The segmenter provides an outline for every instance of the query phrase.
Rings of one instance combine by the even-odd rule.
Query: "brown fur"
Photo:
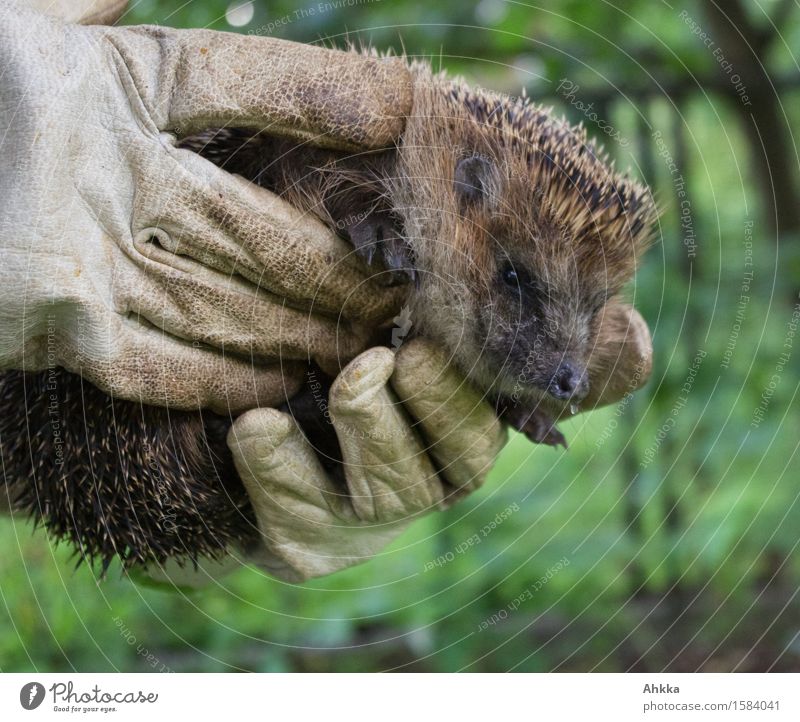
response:
[[[428,69],[418,64],[414,116],[408,121],[390,194],[395,208],[404,208],[404,228],[423,278],[413,311],[425,334],[444,341],[460,364],[484,388],[507,394],[527,365],[531,382],[524,392],[529,402],[553,404],[540,387],[559,357],[574,356],[579,364],[589,364],[593,316],[631,277],[647,245],[655,210],[648,190],[616,172],[580,128],[570,127],[539,107],[522,100],[471,91],[461,82],[430,76]],[[485,201],[463,210],[454,187],[454,167],[460,156],[484,157],[491,167]],[[520,263],[542,287],[539,315],[497,286],[499,266],[507,255]]]

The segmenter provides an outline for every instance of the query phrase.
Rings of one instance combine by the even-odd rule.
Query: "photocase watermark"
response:
[[[686,10],[682,10],[678,15],[690,29],[695,36],[699,38],[706,48],[710,50],[712,55],[722,70],[728,77],[729,81],[733,86],[742,103],[746,107],[752,105],[746,87],[738,73],[734,72],[734,67],[732,63],[726,59],[722,49],[708,33]]]
[[[670,413],[656,434],[655,439],[645,451],[643,459],[640,463],[640,468],[646,468],[653,460],[657,451],[671,431],[675,428],[678,416],[688,401],[688,397],[693,388],[697,374],[708,353],[702,349],[698,349],[689,368],[683,385]]]
[[[112,690],[108,691],[97,685],[87,690],[76,688],[73,682],[56,682],[47,689],[41,683],[35,682],[26,683],[21,689],[19,698],[21,706],[26,710],[34,710],[43,704],[47,696],[47,692],[51,692],[52,711],[71,714],[104,713],[118,712],[121,706],[130,704],[139,705],[156,703],[159,698],[158,693],[150,692],[140,689],[129,691]]]
[[[474,93],[480,96],[491,96],[497,98],[511,106],[522,105],[526,105],[530,102],[523,87],[523,92],[519,95],[501,91],[476,84],[471,86]]]
[[[627,149],[631,144],[629,140],[624,136],[610,123],[605,119],[597,114],[593,101],[587,104],[580,100],[577,96],[580,89],[579,85],[568,79],[562,77],[555,91],[559,94],[574,108],[608,137],[618,142],[621,148]]]
[[[617,428],[619,423],[618,420],[626,410],[634,396],[632,389],[636,389],[648,364],[649,366],[647,357],[642,357],[634,367],[634,371],[631,378],[630,387],[625,393],[623,397],[616,405],[614,416],[610,419],[603,432],[598,438],[595,443],[595,447],[600,449]]]
[[[753,221],[746,221],[744,228],[744,270],[740,287],[740,293],[737,300],[735,317],[731,329],[723,354],[722,360],[720,364],[721,368],[728,368],[740,334],[742,324],[745,318],[747,308],[750,302],[750,288],[754,277],[753,266]]]
[[[317,377],[316,370],[312,369],[307,372],[308,382],[308,386],[318,410],[328,424],[333,423],[328,402],[327,396],[324,392],[325,386]]]
[[[369,440],[387,440],[391,438],[409,438],[412,434],[411,429],[404,425],[400,431],[387,431],[376,428],[368,429],[344,423],[340,417],[336,422],[337,433],[343,434],[350,438]],[[317,370],[312,368],[307,371],[307,387],[320,414],[327,424],[334,424],[334,419],[330,408],[328,395],[330,387],[326,380],[318,376]],[[391,345],[394,352],[398,350],[410,332],[413,325],[410,308],[404,305],[399,314],[393,318],[394,324],[391,336]]]
[[[502,511],[497,513],[494,518],[480,529],[458,545],[452,550],[440,555],[435,559],[428,561],[424,566],[424,571],[427,572],[435,568],[441,568],[451,562],[458,556],[465,553],[479,544],[514,513],[519,511],[519,505],[515,502]]]
[[[800,323],[800,300],[793,307],[792,315],[787,323],[783,346],[775,365],[773,373],[767,385],[762,393],[760,402],[754,411],[750,426],[757,429],[765,417],[768,408],[781,379],[786,366],[791,358],[794,340]]]
[[[351,424],[347,424],[337,423],[337,433],[342,434],[352,439],[388,441],[392,439],[405,439],[413,437],[410,427],[404,425],[399,431],[392,431],[378,428],[366,429],[362,427],[357,427]]]
[[[516,378],[514,387],[509,398],[515,406],[519,401],[520,394],[526,386],[530,386],[535,369],[540,356],[538,350],[542,342],[548,335],[552,337],[556,335],[558,331],[558,324],[553,318],[545,318],[545,329],[538,332],[533,342],[532,347],[527,354],[525,363]]]
[[[683,236],[683,243],[686,248],[687,257],[693,260],[696,256],[697,247],[693,221],[692,206],[687,194],[685,180],[663,139],[661,131],[653,131],[652,137],[656,143],[658,154],[664,161],[673,180],[673,184],[679,205],[680,223]]]
[[[533,596],[538,592],[561,571],[569,565],[571,561],[566,557],[562,557],[558,562],[547,569],[547,571],[530,585],[521,593],[514,598],[510,603],[479,623],[477,631],[481,632],[499,623],[508,619],[509,615],[517,611],[524,602],[533,599]]]
[[[363,212],[349,214],[343,218],[335,221],[333,225],[337,231],[343,231],[357,225],[367,218],[370,214],[369,211],[361,211]]]
[[[55,683],[47,690],[52,693],[53,709],[57,712],[85,713],[92,712],[110,712],[117,711],[117,707],[106,705],[139,704],[152,704],[158,701],[159,694],[152,692],[146,692],[140,689],[135,691],[106,691],[96,685],[88,691],[75,689],[72,681],[65,683]]]
[[[113,620],[118,628],[121,635],[128,645],[132,647],[135,645],[137,654],[144,658],[145,663],[153,670],[159,672],[173,672],[170,668],[160,662],[157,656],[151,653],[149,649],[138,641],[136,636],[125,624],[121,618],[117,616]]]
[[[43,685],[37,682],[32,682],[24,685],[20,692],[20,703],[23,708],[27,710],[33,710],[39,707],[43,701],[45,696],[45,689]]]

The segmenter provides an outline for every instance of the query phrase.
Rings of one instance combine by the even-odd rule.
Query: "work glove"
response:
[[[163,568],[147,568],[148,582],[196,588],[247,561],[282,580],[295,583],[332,573],[374,558],[423,514],[444,509],[481,486],[493,462],[507,438],[507,430],[484,397],[450,365],[444,352],[423,339],[415,339],[401,346],[396,354],[384,347],[371,348],[354,359],[338,376],[329,394],[329,419],[337,434],[343,457],[342,474],[329,473],[291,416],[273,409],[254,409],[240,416],[231,428],[227,439],[238,471],[252,503],[260,534],[260,543],[220,561],[202,560],[199,569],[170,562]]]
[[[334,425],[343,455],[343,480],[329,473],[290,415],[271,409],[255,409],[242,414],[232,425],[227,441],[255,513],[262,541],[253,549],[239,551],[221,560],[201,560],[197,569],[171,560],[162,567],[151,567],[137,577],[153,584],[189,589],[201,587],[249,561],[286,582],[300,582],[364,562],[377,555],[422,514],[444,508],[479,487],[507,438],[507,431],[485,399],[449,363],[442,350],[419,338],[402,345],[396,355],[386,348],[373,348],[361,354],[342,371],[330,391],[328,405],[319,410]],[[619,401],[646,383],[652,369],[652,342],[646,322],[634,308],[616,297],[597,315],[596,343],[588,362],[592,388],[580,409],[585,411]]]
[[[330,368],[366,348],[368,330],[395,313],[404,290],[380,287],[350,248],[314,218],[304,216],[272,194],[223,171],[188,150],[175,148],[177,139],[208,127],[249,127],[345,150],[384,147],[400,135],[411,100],[410,78],[403,61],[368,57],[261,37],[155,27],[109,27],[69,25],[6,1],[0,4],[0,198],[0,368],[33,371],[62,365],[114,396],[178,408],[206,407],[225,413],[280,403],[298,388],[309,357]]]
[[[590,391],[580,405],[580,411],[586,411],[616,403],[643,386],[649,378],[652,370],[653,347],[649,327],[638,311],[620,298],[616,297],[609,300],[596,317],[595,344],[591,351],[587,365],[590,382]]]
[[[290,416],[272,409],[256,409],[243,414],[233,425],[227,438],[236,466],[254,508],[263,543],[255,550],[249,550],[250,559],[273,576],[293,583],[332,573],[375,557],[421,515],[443,509],[481,486],[507,435],[489,403],[458,372],[448,366],[445,354],[427,342],[417,339],[401,347],[396,356],[389,348],[375,347],[355,358],[336,379],[329,396],[330,417],[342,449],[344,483],[339,482],[325,471],[318,456]]]

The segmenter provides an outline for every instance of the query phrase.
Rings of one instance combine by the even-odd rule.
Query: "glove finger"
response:
[[[484,396],[471,386],[462,374],[449,364],[446,354],[432,344],[421,339],[415,339],[403,345],[398,351],[391,383],[399,399],[418,423],[423,437],[430,445],[425,451],[431,454],[438,464],[441,474],[452,486],[465,490],[472,490],[482,485],[494,460],[507,439],[507,431]]]
[[[244,413],[233,424],[228,435],[228,444],[234,455],[234,460],[250,496],[258,517],[267,518],[268,512],[277,507],[286,515],[299,514],[305,522],[329,524],[339,518],[350,521],[354,518],[340,490],[328,477],[318,457],[291,416],[271,408],[258,408]]]
[[[398,58],[371,57],[260,36],[247,36],[202,30],[141,29],[137,34],[114,32],[114,44],[122,55],[160,130],[178,129],[184,136],[204,129],[228,126],[255,128],[276,135],[284,135],[341,148],[367,147],[382,148],[392,144],[401,134],[412,104],[412,85],[406,63]],[[142,42],[148,43],[149,57],[142,52]]]
[[[170,149],[177,161],[149,171],[164,174],[164,184],[150,182],[136,193],[136,221],[140,229],[158,227],[165,232],[171,251],[187,256],[226,275],[236,274],[301,308],[372,325],[392,316],[407,290],[383,286],[354,252],[352,246],[336,235],[311,214],[301,212],[277,196],[237,176],[233,176],[188,150]],[[177,176],[183,179],[180,183],[173,182]]]
[[[645,384],[652,372],[652,341],[647,323],[635,308],[616,299],[611,299],[597,317],[598,328],[595,336],[596,340],[588,362],[590,389],[588,396],[581,404],[582,409],[587,410],[616,402]]]
[[[115,288],[115,303],[120,312],[140,317],[175,336],[232,352],[263,359],[307,360],[311,358],[332,363],[351,358],[364,348],[368,333],[366,326],[293,308],[282,299],[235,275],[225,275],[184,256],[166,250],[163,229],[147,229],[132,241],[138,263],[144,272],[126,284],[122,274]]]
[[[244,414],[235,421],[228,434],[228,443],[238,472],[251,501],[263,542],[255,548],[246,550],[249,558],[272,575],[287,581],[297,582],[330,573],[363,560],[375,553],[374,546],[360,550],[361,531],[350,527],[357,520],[346,498],[325,472],[317,456],[291,417],[272,409],[258,408]]]
[[[97,327],[84,336],[93,343],[92,349],[69,341],[56,343],[55,351],[66,369],[80,375],[111,396],[178,409],[208,408],[220,414],[235,413],[261,405],[278,405],[296,393],[302,383],[305,365],[287,362],[258,367],[248,360],[193,345],[169,335],[160,330],[134,324],[115,316],[103,327]]]
[[[329,406],[342,452],[348,486],[354,510],[359,519],[375,522],[389,522],[408,518],[441,505],[446,492],[429,458],[425,453],[404,412],[386,384],[394,368],[394,356],[388,348],[375,347],[359,355],[339,375],[331,388]]]

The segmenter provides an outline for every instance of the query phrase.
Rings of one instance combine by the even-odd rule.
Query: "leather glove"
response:
[[[356,358],[340,375],[330,393],[330,417],[336,429],[345,461],[344,484],[330,477],[290,416],[270,409],[248,411],[233,424],[228,440],[237,468],[252,501],[263,542],[244,556],[278,578],[296,582],[327,574],[372,558],[406,529],[419,514],[446,506],[479,486],[507,436],[491,408],[431,344],[418,338],[401,347],[395,358],[386,348],[373,348]],[[590,357],[591,390],[582,411],[617,402],[646,383],[652,368],[652,342],[646,322],[633,307],[614,298],[598,317],[598,342]],[[218,561],[202,559],[197,570],[170,560],[163,566],[134,575],[140,582],[186,589],[201,587],[238,567],[243,561],[234,554]]]
[[[589,394],[581,403],[580,410],[585,411],[616,403],[645,384],[649,378],[652,370],[653,351],[651,335],[647,323],[636,309],[619,298],[612,298],[603,308],[596,318],[598,328],[595,334],[596,342],[588,361],[588,371],[591,382]]]
[[[274,576],[293,583],[328,574],[373,558],[421,515],[446,507],[481,486],[508,434],[485,399],[455,370],[448,367],[446,355],[426,341],[414,340],[401,347],[397,354],[381,346],[366,351],[349,364],[336,379],[329,396],[330,416],[342,449],[344,482],[340,484],[325,471],[318,457],[290,416],[271,409],[256,409],[243,414],[230,429],[228,441],[238,471],[253,504],[263,542],[257,550],[249,550],[250,559]]]
[[[290,416],[268,408],[248,411],[233,424],[228,439],[238,472],[251,498],[263,543],[243,556],[282,580],[297,582],[328,574],[372,558],[404,531],[421,514],[445,507],[479,487],[508,434],[484,399],[448,363],[442,352],[420,338],[402,345],[395,357],[387,348],[374,348],[360,355],[343,370],[330,391],[329,410],[344,456],[344,484],[330,477]],[[652,368],[652,342],[646,322],[633,307],[614,298],[598,317],[598,343],[590,356],[591,392],[582,406],[582,411],[617,402],[646,383]],[[134,577],[145,583],[188,589],[203,586],[238,567],[243,562],[235,554],[220,561],[202,560],[197,570],[169,560],[163,568],[150,568]]]
[[[262,541],[256,548],[243,550],[241,559],[255,564],[270,574],[286,582],[301,582],[370,560],[408,528],[417,517],[444,508],[480,487],[507,437],[507,429],[498,419],[491,405],[448,362],[443,352],[428,342],[417,338],[403,345],[395,355],[389,348],[375,347],[359,355],[338,375],[329,395],[330,422],[334,425],[343,454],[343,479],[329,474],[291,416],[268,408],[249,410],[234,423],[227,438],[236,466],[252,502]],[[188,588],[201,586],[238,566],[238,554],[219,561],[202,560],[199,569],[180,567],[171,559],[163,568],[150,567],[135,576],[139,581]]]
[[[191,152],[175,148],[176,138],[204,128],[230,125],[262,129],[338,148],[382,148],[399,135],[411,101],[410,78],[403,63],[252,36],[150,27],[113,28],[67,25],[6,1],[0,4],[0,149],[4,159],[0,169],[0,367],[34,371],[57,365],[79,374],[114,396],[181,408],[209,407],[222,413],[278,403],[298,387],[303,372],[291,362],[311,358],[326,366],[354,356],[366,346],[366,329],[397,312],[401,290],[380,288],[345,243],[312,218],[302,216],[280,199],[219,169]]]

